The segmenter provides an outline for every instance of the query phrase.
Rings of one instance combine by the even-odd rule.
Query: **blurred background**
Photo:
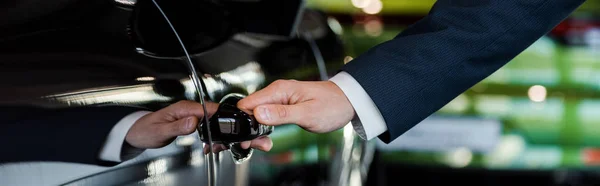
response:
[[[471,180],[490,185],[496,184],[487,181],[496,180],[497,184],[522,182],[574,185],[591,180],[599,181],[596,172],[600,166],[600,0],[589,0],[572,15],[501,69],[464,93],[433,115],[390,144],[385,144],[375,139],[377,151],[369,172],[369,185],[384,184],[400,179],[397,175],[402,175],[402,181],[417,179],[424,184],[434,184],[455,182],[466,183]],[[327,13],[329,26],[342,38],[345,54],[344,62],[349,61],[377,44],[391,39],[408,26],[426,15],[435,2],[434,0],[307,0],[308,7]],[[275,145],[272,153],[268,154],[271,162],[282,166],[262,168],[260,164],[253,164],[253,173],[255,178],[268,177],[268,171],[280,171],[290,164],[306,164],[323,161],[330,157],[328,146],[322,144],[336,139],[344,131],[338,131],[325,135],[310,134],[295,126],[282,126],[272,135]],[[404,174],[391,173],[398,170]]]

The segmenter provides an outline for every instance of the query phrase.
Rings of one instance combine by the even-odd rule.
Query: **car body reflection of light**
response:
[[[167,160],[165,159],[159,159],[150,163],[147,167],[148,175],[156,175],[161,174],[167,171]]]
[[[134,4],[138,1],[136,0],[115,0],[115,2],[125,5],[136,5]]]
[[[225,72],[212,76],[208,76],[202,77],[208,93],[209,97],[213,99],[218,100],[228,92],[235,88],[244,89],[245,93],[250,94],[256,91],[264,85],[266,78],[264,74],[261,70],[261,66],[256,62],[249,62],[246,64],[238,67],[230,71]],[[185,94],[188,99],[195,99],[196,91],[195,87],[190,79],[184,79],[180,81],[185,86]]]
[[[157,94],[151,84],[138,85],[117,87],[108,87],[91,90],[87,90],[62,94],[57,94],[42,97],[53,101],[63,103],[70,106],[91,105],[105,103],[143,103],[153,101],[169,101],[173,98]]]
[[[193,151],[192,151],[190,159],[189,164],[193,166],[202,166],[204,162],[203,156],[204,157],[203,153],[201,149],[197,149]]]
[[[193,144],[197,141],[197,138],[191,135],[186,135],[188,136],[183,136],[176,139],[176,144],[179,146],[189,146]]]
[[[136,81],[153,81],[156,79],[153,77],[140,77],[136,78]]]
[[[353,169],[350,176],[349,186],[362,186],[363,184],[363,180],[362,182],[361,176],[360,169]]]
[[[162,175],[153,176],[146,178],[140,182],[146,185],[175,185],[174,183],[178,182],[176,181],[174,175],[172,174],[160,174]]]

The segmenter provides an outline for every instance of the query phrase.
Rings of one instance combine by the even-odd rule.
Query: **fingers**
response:
[[[255,107],[265,104],[288,104],[290,101],[290,97],[295,90],[299,88],[298,82],[293,80],[277,80],[266,87],[254,93],[239,101],[237,105],[240,109],[248,113],[252,113]]]
[[[197,118],[193,116],[189,116],[189,117],[184,118],[161,126],[162,133],[165,138],[168,139],[183,135],[187,135],[192,133],[196,131],[197,123],[198,125],[198,120]]]
[[[267,125],[296,124],[301,124],[303,119],[308,118],[305,116],[310,116],[309,109],[306,109],[306,104],[302,103],[301,104],[291,105],[287,105],[273,104],[263,105],[259,106],[254,109],[254,114],[259,123]]]
[[[252,141],[245,141],[241,143],[241,147],[244,149],[247,149],[251,147],[252,143]]]
[[[251,141],[246,141],[241,143],[241,147],[244,149],[253,148],[258,149],[264,151],[270,151],[273,145],[273,143],[271,139],[267,136],[263,136],[261,137],[260,137]]]
[[[260,137],[251,141],[250,147],[255,148],[253,149],[258,149],[262,151],[270,151],[273,146],[273,143],[271,139],[267,136],[262,136],[264,137]],[[241,147],[244,148],[244,146]]]
[[[228,149],[227,148],[225,145],[221,144],[214,144],[213,147],[213,153],[217,153]],[[205,144],[203,148],[203,150],[204,154],[208,154],[210,152],[209,149],[209,145],[207,144]]]
[[[198,117],[199,118],[204,116],[204,112],[202,104],[199,103],[194,101],[184,100],[183,100],[169,106],[159,111],[167,115],[172,117],[172,119],[177,120],[187,117],[192,116]],[[208,111],[209,117],[216,112],[218,108],[218,104],[217,103],[209,102],[205,102],[207,111]]]

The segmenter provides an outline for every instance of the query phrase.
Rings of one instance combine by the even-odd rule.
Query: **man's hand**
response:
[[[203,108],[201,104],[193,101],[179,101],[179,102],[152,113],[146,115],[137,120],[128,132],[125,139],[128,144],[136,148],[145,149],[156,148],[160,148],[169,144],[178,136],[187,135],[195,132],[198,125],[204,114]],[[272,144],[268,136],[243,143],[243,148],[254,148],[265,151],[270,151]],[[218,107],[218,103],[206,102],[209,117],[217,111]],[[215,147],[215,152],[223,150],[222,145],[215,145],[221,148]]]
[[[202,118],[204,114],[203,107],[200,103],[189,101],[180,101],[176,103],[155,112],[146,115],[137,120],[127,133],[126,138],[126,142],[130,145],[137,148],[143,149],[164,147],[169,144],[178,136],[187,135],[193,133],[199,123],[199,118]],[[209,115],[211,115],[215,113],[218,107],[217,103],[206,102],[206,104]]]
[[[333,131],[344,127],[354,117],[355,113],[351,104],[341,89],[335,83],[328,81],[319,81],[307,82],[291,80],[278,80],[261,90],[254,93],[239,101],[237,106],[246,112],[254,114],[257,120],[262,124],[269,125],[296,124],[308,131],[318,133],[324,133]]]

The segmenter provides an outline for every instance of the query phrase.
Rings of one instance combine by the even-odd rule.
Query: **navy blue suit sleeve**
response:
[[[102,161],[98,158],[100,150],[112,128],[115,124],[125,116],[142,109],[117,106],[107,106],[103,107],[89,107],[58,109],[52,109],[29,107],[0,107],[0,146],[2,149],[0,156],[0,164],[10,162],[39,161],[48,161],[80,163],[102,165],[114,165],[114,163],[106,162]]]
[[[438,0],[426,17],[409,27],[393,39],[376,46],[356,58],[341,69],[352,75],[366,91],[380,110],[389,130],[378,137],[383,141],[389,143],[438,110],[457,96],[496,71],[548,32],[582,4],[586,0]]]

